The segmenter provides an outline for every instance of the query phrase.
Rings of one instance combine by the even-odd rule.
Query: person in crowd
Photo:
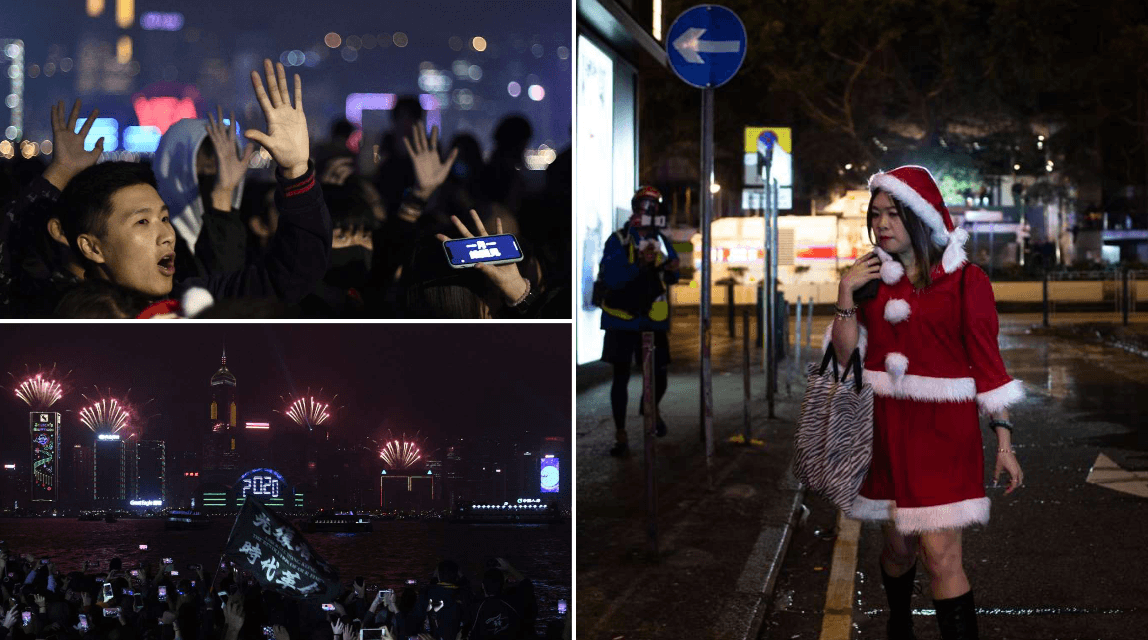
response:
[[[667,286],[676,283],[680,276],[680,261],[670,242],[661,232],[667,225],[660,191],[644,185],[632,197],[632,215],[625,225],[607,239],[599,269],[598,279],[602,290],[598,302],[602,310],[601,327],[605,332],[602,360],[613,365],[613,379],[610,396],[616,436],[610,455],[622,457],[630,454],[625,426],[631,365],[642,362],[642,331],[653,332],[655,345],[654,360],[655,404],[661,400],[666,390],[669,360],[668,331],[669,327]],[[667,427],[659,414],[655,434],[660,437],[666,435]]]
[[[472,640],[516,640],[521,637],[522,613],[503,598],[505,578],[502,571],[497,568],[488,568],[483,576],[482,586],[485,597],[476,607],[469,637]]]
[[[533,134],[533,129],[527,119],[520,115],[513,115],[505,118],[497,125],[494,136],[495,146],[482,174],[482,183],[489,200],[502,204],[510,211],[517,211],[526,190],[525,182],[521,174],[523,169],[525,151]]]
[[[1006,408],[1023,397],[1023,385],[1009,376],[999,353],[997,315],[990,281],[981,268],[968,264],[964,244],[969,234],[955,226],[930,171],[920,166],[905,166],[871,176],[867,222],[875,250],[857,260],[841,278],[835,318],[827,331],[825,348],[831,342],[840,363],[847,363],[856,348],[863,362],[866,383],[873,385],[873,459],[849,517],[882,522],[886,542],[880,558],[881,575],[891,609],[887,626],[889,638],[913,638],[911,599],[919,552],[923,553],[942,639],[978,637],[973,591],[962,565],[962,528],[988,522],[990,502],[985,495],[982,444],[978,413],[990,415],[998,444],[995,478],[1005,469],[1012,478],[1008,493],[1023,485],[1023,475],[1011,445],[1012,429]],[[876,296],[854,296],[860,288],[879,280]]]
[[[462,631],[464,637],[468,633],[474,599],[473,594],[462,579],[457,563],[451,560],[443,560],[439,564],[435,573],[436,582],[430,585],[423,596],[420,609],[427,611],[427,616],[430,622],[430,631],[436,640],[452,640]]]
[[[241,201],[244,181],[255,146],[250,144],[239,151],[236,133],[238,125],[233,112],[228,124],[224,124],[222,109],[217,108],[217,116],[206,119],[182,119],[172,124],[161,138],[153,164],[159,196],[169,208],[171,222],[176,232],[176,272],[185,278],[239,270],[244,265],[245,236],[238,210]]]
[[[268,133],[247,129],[243,135],[265,147],[278,164],[276,202],[280,217],[269,254],[260,265],[247,265],[241,270],[184,279],[176,283],[175,233],[168,217],[169,205],[160,198],[151,170],[134,163],[110,162],[85,168],[70,182],[61,197],[63,230],[72,250],[82,258],[87,276],[106,279],[156,299],[178,297],[191,286],[206,288],[215,299],[234,297],[273,297],[289,303],[299,302],[326,272],[330,250],[330,220],[309,161],[306,121],[302,106],[302,81],[295,76],[295,102],[292,106],[282,64],[277,73],[269,60],[265,60],[267,91],[257,73],[252,71],[252,83],[268,123]]]

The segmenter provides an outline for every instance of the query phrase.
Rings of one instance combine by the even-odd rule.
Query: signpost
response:
[[[705,442],[707,469],[711,466],[714,449],[712,417],[711,324],[711,226],[713,211],[713,109],[714,89],[730,80],[737,72],[745,58],[747,37],[743,23],[733,11],[719,5],[698,5],[683,12],[674,22],[667,33],[667,52],[672,71],[686,83],[702,90],[701,199],[701,305],[700,309],[701,403],[700,412],[702,436]]]

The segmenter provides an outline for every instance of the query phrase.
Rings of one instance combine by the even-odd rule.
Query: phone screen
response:
[[[144,551],[148,550],[148,545],[146,544],[140,544],[139,546],[139,550]]]
[[[175,570],[173,570],[170,572],[172,576],[180,576],[179,571]]]
[[[88,628],[88,617],[84,614],[79,614],[79,623],[82,630],[86,631]]]
[[[268,640],[274,640],[274,630],[272,626],[264,626],[263,629],[264,637]]]
[[[324,603],[320,606],[322,606],[322,610],[327,611],[334,611],[335,607],[333,603]]]
[[[173,559],[171,558],[162,558],[163,564],[169,564],[169,565],[173,563]]]
[[[133,577],[139,577],[139,570],[131,570],[131,572],[130,572]]]
[[[167,591],[166,586],[158,586],[158,601],[166,601],[167,597]]]
[[[120,614],[120,607],[110,607],[104,609],[104,617],[118,617]]]
[[[523,256],[515,237],[510,234],[504,234],[479,238],[466,238],[444,241],[443,246],[451,265],[458,267],[469,266],[482,262],[510,262],[522,260]]]
[[[359,635],[360,640],[381,640],[383,637],[383,629],[379,628],[377,629],[361,629]]]
[[[408,585],[415,585],[417,581],[413,579],[408,579],[407,582]]]
[[[565,600],[558,600],[557,610],[560,615],[566,614],[567,610],[567,604]]]
[[[107,601],[113,598],[113,589],[111,583],[105,582],[103,586],[103,592],[104,600]]]
[[[31,622],[32,614],[31,610],[22,612],[22,617],[23,625],[28,626]]]

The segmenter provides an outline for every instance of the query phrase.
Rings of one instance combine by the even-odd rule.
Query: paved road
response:
[[[1018,428],[1013,441],[1026,476],[1026,486],[1011,496],[992,488],[991,469],[986,470],[987,491],[993,502],[990,525],[965,531],[964,564],[975,592],[982,638],[1037,639],[1135,639],[1148,637],[1148,499],[1085,481],[1102,453],[1125,470],[1148,470],[1148,359],[1106,346],[1033,335],[1025,331],[1031,316],[1002,318],[1002,353],[1011,374],[1025,382],[1028,398],[1011,413]],[[777,584],[774,601],[760,637],[772,639],[820,638],[835,539],[835,512],[820,499],[808,497],[812,514],[807,524],[796,531]],[[883,638],[887,610],[877,562],[881,544],[880,528],[867,524],[861,528],[852,603],[853,638]],[[916,583],[921,592],[914,599],[917,636],[923,640],[938,637],[927,576],[919,570]],[[995,439],[986,437],[986,449],[995,449]]]

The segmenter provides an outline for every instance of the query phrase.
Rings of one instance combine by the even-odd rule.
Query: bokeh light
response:
[[[478,52],[482,52],[486,50],[487,46],[487,42],[484,37],[477,36],[472,39],[471,44],[473,49]]]

